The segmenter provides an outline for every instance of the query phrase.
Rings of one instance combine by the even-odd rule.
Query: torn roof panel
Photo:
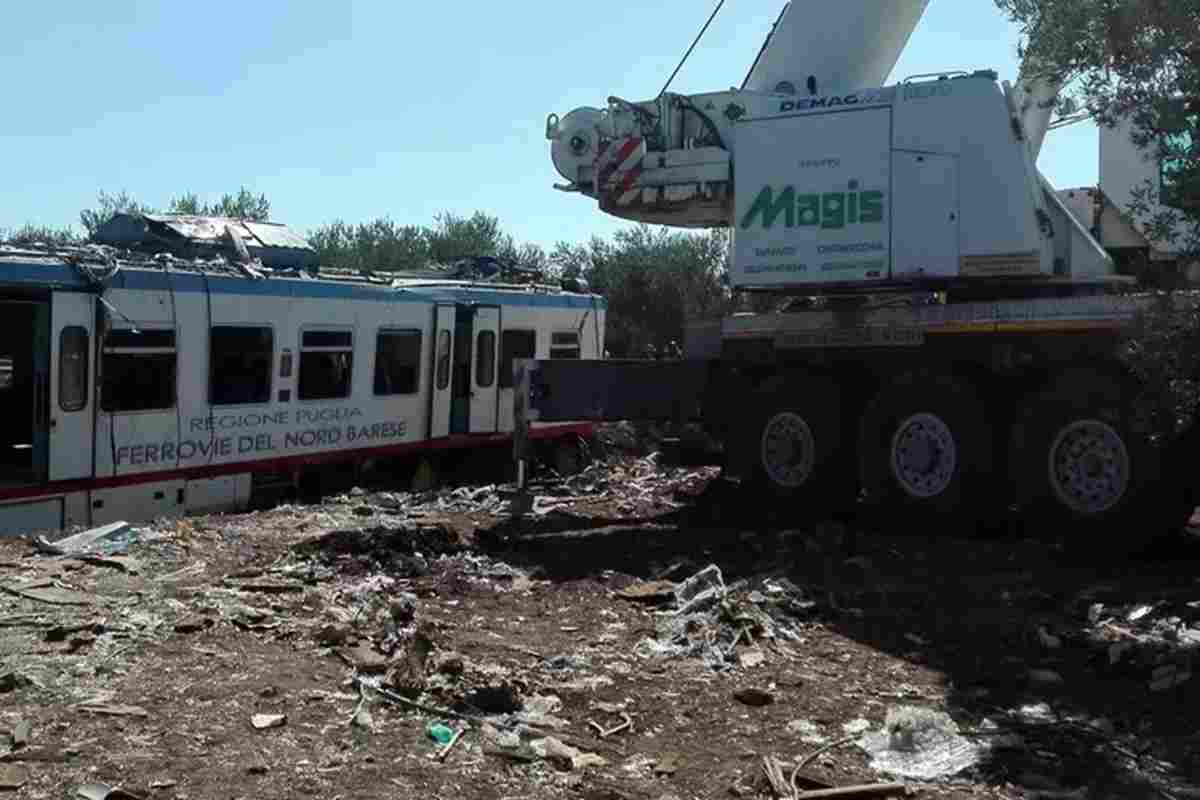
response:
[[[225,220],[224,218],[177,215],[143,214],[144,218],[149,221],[166,227],[179,236],[196,241],[215,240],[223,236],[227,224],[238,224],[236,220]]]
[[[306,249],[312,249],[308,241],[286,226],[278,223],[267,223],[251,221],[242,221],[241,225],[265,247],[276,247]]]
[[[251,256],[262,260],[264,265],[274,268],[303,268],[316,265],[316,252],[304,238],[286,226],[278,223],[262,223],[230,218],[192,215],[158,214],[118,214],[100,227],[92,237],[96,242],[139,252],[169,252],[183,258],[211,257],[215,255],[235,256],[235,248],[226,231],[232,230],[245,245]]]

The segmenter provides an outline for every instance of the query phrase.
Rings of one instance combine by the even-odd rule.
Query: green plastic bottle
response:
[[[432,739],[442,745],[447,745],[454,739],[454,731],[444,724],[438,723],[430,723],[427,727],[427,733]]]

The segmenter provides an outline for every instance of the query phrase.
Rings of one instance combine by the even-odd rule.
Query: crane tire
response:
[[[973,522],[987,509],[999,506],[997,494],[1007,488],[994,486],[994,450],[988,415],[979,391],[967,380],[951,375],[925,371],[915,371],[900,375],[883,387],[865,407],[859,426],[859,475],[862,488],[871,505],[906,523],[915,522],[925,531],[974,534]]]
[[[1133,556],[1179,533],[1190,518],[1192,497],[1180,480],[1164,473],[1166,454],[1151,441],[1134,414],[1136,393],[1129,379],[1097,369],[1078,367],[1060,374],[1050,386],[1023,401],[1010,438],[1010,464],[1018,502],[1034,525],[1063,540],[1069,549],[1095,554]]]
[[[742,443],[750,481],[754,489],[770,498],[788,501],[793,510],[803,510],[806,515],[825,507],[838,478],[846,479],[836,467],[842,442],[841,394],[835,382],[826,377],[812,374],[791,374],[774,378],[754,392],[750,399]]]

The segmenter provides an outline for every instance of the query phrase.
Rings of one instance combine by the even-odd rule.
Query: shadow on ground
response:
[[[1146,605],[1162,626],[1200,629],[1200,537],[1193,534],[1150,556],[1123,560],[1092,558],[1033,539],[952,530],[936,536],[896,532],[884,521],[862,518],[798,526],[795,520],[772,518],[730,486],[717,486],[678,512],[638,524],[563,516],[509,521],[491,531],[486,543],[511,563],[521,564],[552,580],[569,580],[614,571],[646,578],[682,578],[711,562],[720,566],[727,581],[783,573],[817,600],[814,616],[830,630],[884,653],[941,671],[949,690],[947,710],[960,725],[975,728],[986,718],[1020,735],[1023,746],[992,750],[976,774],[981,780],[1078,797],[1163,798],[1200,797],[1200,790],[1187,782],[1200,780],[1200,680],[1185,680],[1174,687],[1151,689],[1152,680],[1164,674],[1187,675],[1197,648],[1177,639],[1139,636],[1128,618]]]

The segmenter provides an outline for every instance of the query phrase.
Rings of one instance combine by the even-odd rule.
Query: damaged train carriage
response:
[[[446,277],[447,273],[405,278],[347,275],[317,269],[302,241],[282,226],[200,218],[119,219],[121,249],[94,246],[67,251],[0,246],[0,409],[0,535],[207,511],[242,509],[370,463],[408,467],[435,452],[506,444],[513,434],[513,358],[597,358],[603,351],[604,299],[544,285]],[[570,451],[593,432],[589,423],[549,423],[533,427],[530,437]],[[220,257],[219,237],[225,240],[235,259]]]

